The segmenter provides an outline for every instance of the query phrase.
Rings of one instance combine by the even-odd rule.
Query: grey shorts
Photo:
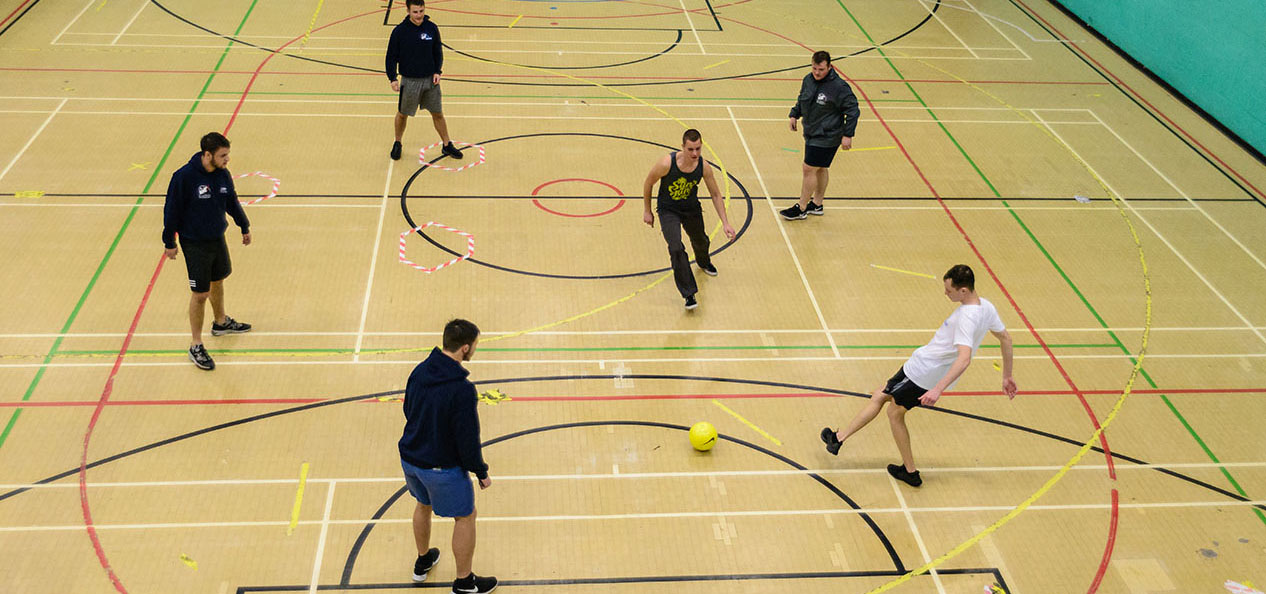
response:
[[[433,83],[431,77],[418,78],[401,77],[400,79],[400,90],[398,104],[399,113],[411,117],[415,115],[419,107],[425,109],[433,114],[442,114],[442,103],[441,88]]]

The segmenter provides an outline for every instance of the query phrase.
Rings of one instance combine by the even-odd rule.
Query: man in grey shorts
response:
[[[415,115],[419,106],[430,112],[434,126],[443,143],[442,153],[453,158],[462,158],[462,152],[455,147],[449,138],[446,121],[442,111],[440,83],[443,58],[442,45],[438,28],[425,14],[425,0],[406,0],[409,15],[394,28],[390,36],[386,57],[386,74],[393,90],[399,93],[398,109],[395,119],[395,140],[390,155],[393,160],[400,159],[402,151],[401,140],[407,124],[407,118]],[[400,80],[396,79],[399,71]]]

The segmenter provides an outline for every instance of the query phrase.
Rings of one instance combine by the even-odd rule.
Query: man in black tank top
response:
[[[701,157],[702,143],[700,132],[690,128],[683,135],[682,150],[662,157],[651,170],[644,183],[644,222],[653,228],[655,216],[651,208],[651,191],[656,183],[660,183],[655,211],[659,213],[662,233],[667,243],[676,285],[685,302],[686,310],[697,308],[697,285],[690,267],[690,259],[681,240],[681,230],[684,228],[691,242],[696,262],[705,273],[716,277],[717,270],[710,261],[709,248],[710,242],[704,227],[701,204],[698,199],[698,186],[701,180],[706,184],[727,238],[734,239],[736,234],[728,219],[723,198],[711,169]]]

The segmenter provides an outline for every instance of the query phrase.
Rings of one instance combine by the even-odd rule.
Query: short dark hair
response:
[[[829,65],[831,61],[831,58],[829,52],[820,50],[815,52],[812,56],[812,62],[815,64],[820,64],[825,63]]]
[[[688,141],[690,142],[701,141],[701,133],[697,130],[692,128],[685,131],[682,138],[683,142],[684,143]]]
[[[214,155],[220,148],[230,148],[230,141],[223,135],[217,132],[210,132],[202,137],[200,141],[200,147],[203,152],[208,152]]]
[[[974,291],[974,271],[968,266],[961,263],[950,268],[945,274],[943,280],[951,280],[951,286],[955,288],[966,288],[970,291]]]
[[[476,341],[479,336],[480,332],[476,325],[469,321],[462,319],[453,319],[446,324],[443,334],[443,350],[450,352],[455,352],[463,346],[470,345]]]
[[[417,5],[425,6],[425,0],[406,0],[406,7],[410,6]]]

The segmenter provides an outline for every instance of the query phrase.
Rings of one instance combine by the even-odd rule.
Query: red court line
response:
[[[7,16],[2,20],[0,20],[0,28],[6,23],[25,6],[32,0],[25,0]]]
[[[86,529],[100,563],[117,591],[123,594],[128,593],[111,566],[99,539],[91,514],[86,484],[87,460],[90,441],[97,423],[112,393],[113,384],[121,365],[166,259],[166,254],[160,254],[158,263],[151,277],[113,365],[84,435],[80,466],[78,474],[81,508]]]
[[[1264,193],[1221,159],[1170,118],[1088,53],[1075,42],[1071,40],[1061,32],[1053,25],[1021,0],[1016,0],[1033,16],[1044,23],[1061,38],[1062,42],[1072,45],[1081,55],[1095,64],[1105,74],[1109,76],[1132,94],[1136,98],[1141,101],[1189,140],[1198,146],[1241,181],[1250,187],[1260,196],[1266,198]]]
[[[0,71],[31,72],[137,73],[158,74],[226,74],[272,76],[340,76],[381,77],[382,73],[358,72],[334,72],[260,71],[222,70],[218,71],[204,70],[122,69],[20,67],[0,67]],[[974,84],[1044,85],[1107,86],[1111,83],[1100,81],[1047,81],[1025,80],[972,80],[965,83],[960,80],[918,79],[848,78],[853,82],[885,83]],[[497,79],[525,78],[540,79],[561,78],[554,74],[490,74],[472,73],[468,74],[449,74],[444,76],[452,78]],[[588,79],[705,82],[710,81],[694,77],[640,76],[589,76]],[[802,78],[738,76],[730,80],[782,82],[800,82]]]

